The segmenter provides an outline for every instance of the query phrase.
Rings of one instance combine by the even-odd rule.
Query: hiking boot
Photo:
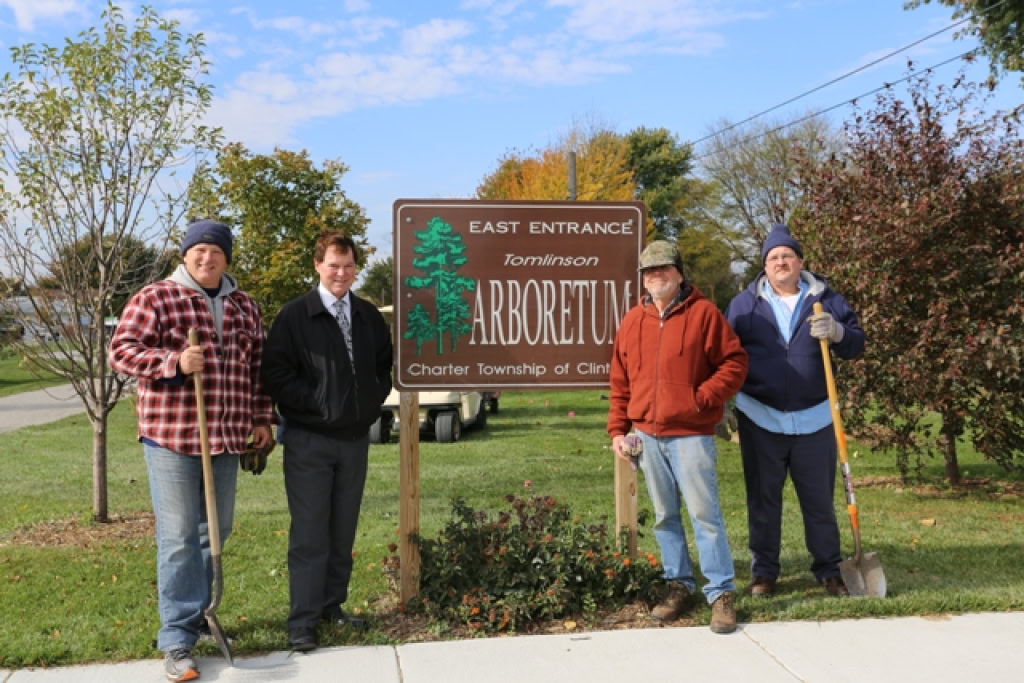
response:
[[[164,666],[167,679],[174,682],[183,681],[191,681],[199,678],[199,672],[192,654],[191,649],[185,648],[179,648],[168,651],[165,656],[164,662]]]
[[[686,586],[679,582],[671,581],[668,585],[666,592],[660,603],[653,608],[651,612],[651,617],[656,620],[661,622],[672,621],[678,618],[687,608],[691,594],[689,590]]]
[[[849,592],[845,584],[840,576],[833,576],[825,579],[822,583],[827,594],[833,597],[845,597],[849,596]]]
[[[710,627],[711,631],[718,634],[726,634],[735,631],[737,627],[737,619],[734,602],[735,598],[734,592],[724,592],[717,598],[711,606],[712,612]]]
[[[769,597],[774,595],[776,586],[776,579],[760,576],[754,576],[750,588],[751,595],[755,597]]]

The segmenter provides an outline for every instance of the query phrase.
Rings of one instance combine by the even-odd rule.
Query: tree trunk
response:
[[[93,519],[98,522],[106,523],[110,521],[108,511],[107,462],[107,412],[101,410],[101,417],[92,421],[93,431]]]
[[[960,431],[959,426],[960,421],[954,417],[946,415],[943,418],[943,426],[942,431],[945,436],[944,452],[945,468],[945,473],[947,480],[951,485],[956,486],[960,484],[961,479],[957,457],[956,446],[956,441]]]

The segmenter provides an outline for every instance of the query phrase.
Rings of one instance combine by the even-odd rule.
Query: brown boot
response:
[[[753,597],[769,597],[774,594],[776,586],[776,579],[759,576],[755,576],[750,587],[750,592]]]
[[[849,596],[849,592],[844,582],[840,576],[834,576],[825,579],[822,583],[827,594],[833,597],[845,597]]]
[[[726,634],[735,631],[737,627],[737,619],[734,602],[735,598],[734,593],[730,592],[725,592],[720,595],[711,606],[712,612],[710,627],[711,631],[718,634]]]
[[[679,582],[671,581],[660,603],[651,610],[651,618],[663,622],[672,621],[678,618],[687,608],[691,595],[687,587]]]

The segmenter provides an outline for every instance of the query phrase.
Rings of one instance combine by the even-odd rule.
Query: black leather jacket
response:
[[[390,329],[380,313],[373,305],[350,292],[354,370],[348,356],[341,330],[335,318],[324,306],[317,288],[287,303],[275,318],[264,349],[261,372],[264,388],[272,397],[288,426],[345,438],[354,438],[364,435],[380,414],[382,404],[391,390],[392,346]]]

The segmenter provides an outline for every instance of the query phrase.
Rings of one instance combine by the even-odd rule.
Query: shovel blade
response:
[[[877,552],[863,553],[859,558],[851,558],[840,562],[839,568],[843,580],[851,596],[885,597],[887,588],[886,579]]]
[[[233,666],[233,655],[227,638],[213,610],[208,608],[204,613],[212,635],[214,639],[228,663]]]

